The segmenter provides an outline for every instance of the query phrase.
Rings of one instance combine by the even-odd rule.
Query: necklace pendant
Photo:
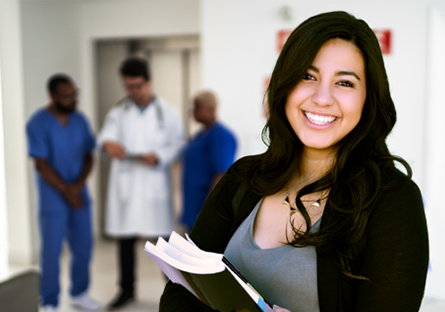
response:
[[[291,207],[291,211],[292,209],[291,204],[290,206],[289,200],[287,195],[283,202],[283,204],[288,205],[290,207]]]
[[[306,211],[310,211],[308,210],[311,209],[313,207],[320,207],[320,205],[319,201],[317,201],[313,203],[306,207]]]

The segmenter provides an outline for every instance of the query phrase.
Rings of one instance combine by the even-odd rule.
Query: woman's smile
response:
[[[305,111],[303,111],[303,112],[309,123],[309,125],[321,126],[325,126],[331,124],[338,119],[338,117],[326,115],[322,115]]]
[[[328,152],[340,141],[352,131],[360,121],[362,112],[366,98],[366,80],[363,57],[360,51],[353,43],[340,39],[331,39],[322,46],[308,69],[300,81],[287,97],[285,108],[287,118],[295,133],[303,144],[305,150],[311,149]]]

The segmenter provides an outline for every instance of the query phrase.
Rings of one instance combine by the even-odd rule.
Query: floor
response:
[[[158,307],[159,299],[162,293],[165,282],[163,276],[157,267],[152,261],[143,251],[144,240],[139,242],[138,255],[138,273],[139,279],[137,285],[137,301],[129,305],[121,311],[132,312],[153,312],[158,311]],[[96,242],[94,257],[92,265],[92,281],[90,293],[93,297],[105,305],[114,296],[117,290],[116,285],[116,247],[113,241],[102,241]],[[69,279],[68,278],[68,253],[64,252],[62,259],[62,292],[59,312],[80,312],[69,305],[68,292]],[[445,301],[432,298],[425,298],[420,312],[445,312]]]
[[[161,272],[151,259],[143,252],[145,242],[141,239],[138,243],[137,263],[138,267],[137,296],[137,300],[125,307],[122,311],[131,312],[153,312],[158,311],[158,303],[164,287],[165,280]],[[117,250],[114,241],[105,241],[101,240],[95,244],[94,256],[92,266],[92,278],[90,290],[90,295],[95,299],[105,305],[114,297],[118,289],[116,285],[117,278],[117,274],[116,270],[117,266]],[[80,312],[69,305],[68,286],[69,288],[68,267],[69,257],[66,251],[62,257],[62,287],[63,291],[59,308],[59,312]]]

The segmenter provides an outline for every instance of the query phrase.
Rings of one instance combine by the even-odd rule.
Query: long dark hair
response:
[[[357,126],[343,139],[337,145],[337,150],[332,169],[323,177],[300,190],[296,199],[297,207],[306,220],[307,228],[305,233],[294,228],[294,237],[289,242],[295,246],[322,245],[335,241],[339,249],[339,265],[346,275],[356,277],[351,270],[352,247],[362,238],[366,227],[370,208],[383,186],[381,171],[384,166],[394,167],[394,161],[398,161],[407,169],[407,181],[411,176],[411,170],[406,161],[390,154],[385,141],[396,121],[395,107],[390,95],[389,85],[379,44],[374,33],[366,23],[345,12],[329,12],[309,18],[293,31],[283,48],[275,66],[267,93],[269,108],[269,116],[263,132],[263,139],[269,147],[261,158],[252,165],[247,176],[248,184],[257,194],[270,195],[283,189],[299,167],[303,145],[288,122],[285,112],[285,105],[288,95],[303,78],[323,44],[331,39],[340,38],[353,44],[361,51],[365,65],[367,94],[361,118]],[[324,226],[316,234],[308,233],[312,225],[300,198],[307,194],[320,191],[330,189],[327,207],[322,222]]]

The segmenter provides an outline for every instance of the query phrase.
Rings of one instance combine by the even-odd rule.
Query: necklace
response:
[[[318,199],[314,201],[307,206],[305,207],[306,211],[309,211],[310,208],[315,207],[320,207],[321,202],[324,198],[327,192],[325,189]],[[287,193],[286,197],[282,203],[290,207],[290,216],[292,216],[299,210],[291,206],[289,199],[289,185],[287,185]]]

